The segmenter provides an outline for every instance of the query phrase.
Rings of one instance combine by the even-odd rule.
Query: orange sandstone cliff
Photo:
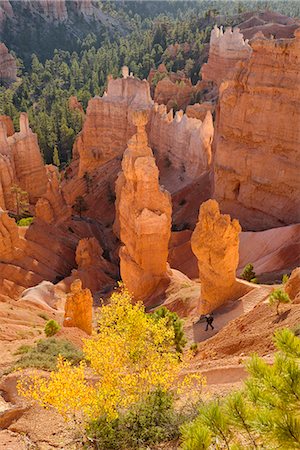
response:
[[[8,121],[4,118],[0,120],[0,165],[1,169],[0,176],[0,207],[7,209],[13,209],[14,205],[11,189],[13,184],[19,185],[29,196],[30,203],[35,203],[40,196],[44,194],[46,190],[47,180],[46,172],[38,144],[37,135],[29,128],[28,118],[26,113],[21,113],[20,118],[20,131],[15,133],[11,134],[11,127],[7,126]]]
[[[222,212],[227,212],[238,219],[244,229],[259,230],[300,222],[300,180],[299,175],[300,167],[299,154],[300,136],[299,132],[300,114],[300,30],[296,30],[294,39],[274,39],[256,38],[251,41],[251,54],[249,58],[239,63],[220,86],[220,96],[215,133],[214,182],[214,197],[219,201]]]

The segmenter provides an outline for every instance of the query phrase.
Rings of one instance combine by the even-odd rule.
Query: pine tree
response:
[[[11,188],[11,192],[13,196],[14,200],[14,212],[18,221],[19,220],[25,215],[28,214],[29,204],[28,197],[28,193],[18,186],[18,185],[14,184]]]
[[[276,314],[279,315],[279,308],[280,304],[284,304],[292,302],[291,301],[289,296],[283,289],[279,288],[277,289],[275,289],[269,297],[269,301],[270,305],[276,305]]]
[[[60,162],[59,154],[57,146],[55,144],[53,154],[53,164],[59,168],[61,163]]]
[[[249,282],[253,282],[255,283],[257,282],[256,277],[256,275],[254,271],[253,270],[253,265],[250,263],[246,265],[241,275],[241,278]]]
[[[275,332],[274,341],[278,351],[275,355],[274,365],[270,365],[261,358],[255,355],[249,360],[246,366],[249,376],[245,382],[243,389],[230,395],[222,401],[214,401],[204,404],[199,411],[199,415],[193,422],[182,427],[182,450],[194,450],[214,448],[241,449],[265,449],[272,450],[276,448],[284,450],[299,449],[300,445],[300,339],[290,330],[284,329]]]

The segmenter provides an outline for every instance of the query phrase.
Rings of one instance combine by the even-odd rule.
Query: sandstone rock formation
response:
[[[76,249],[76,262],[78,266],[83,269],[93,266],[97,265],[103,253],[103,251],[100,246],[98,242],[95,238],[87,238],[79,241],[78,245]]]
[[[147,111],[133,113],[133,121],[137,128],[137,133],[128,141],[128,147],[123,156],[122,170],[117,181],[116,190],[117,197],[116,201],[117,219],[116,229],[118,230],[123,245],[120,250],[120,266],[121,276],[123,281],[136,300],[141,300],[150,296],[163,281],[167,281],[167,268],[168,246],[171,229],[171,196],[159,186],[159,175],[152,151],[148,146],[145,128],[147,121]]]
[[[196,91],[195,86],[193,86],[190,80],[185,77],[180,80],[173,81],[167,76],[159,81],[155,89],[154,101],[159,104],[165,104],[168,110],[173,108],[180,109],[185,109],[192,99],[193,95]]]
[[[4,262],[8,261],[12,259],[17,259],[20,253],[20,249],[23,245],[19,235],[18,227],[14,219],[10,218],[7,213],[0,209],[0,262]],[[1,273],[0,276],[1,279]]]
[[[46,21],[53,22],[57,21],[58,22],[63,22],[68,16],[68,14],[65,0],[37,0],[33,1],[28,1],[27,6],[32,12],[36,11],[44,17]]]
[[[108,91],[101,97],[96,97],[90,100],[88,105],[85,122],[82,131],[76,140],[74,147],[74,156],[79,155],[80,159],[79,168],[79,176],[83,176],[85,172],[89,172],[102,165],[117,156],[122,154],[126,146],[127,141],[134,134],[134,129],[130,119],[131,112],[140,108],[146,109],[151,107],[152,103],[148,82],[127,76],[120,79],[110,79],[108,85]]]
[[[100,291],[108,286],[114,285],[117,274],[116,267],[110,262],[103,258],[103,250],[95,237],[88,238],[84,238],[79,241],[76,250],[76,263],[78,267],[77,269],[73,269],[71,275],[58,284],[58,287],[64,291],[68,290],[73,281],[77,279],[81,280],[83,287],[88,287],[93,293]]]
[[[4,115],[0,115],[0,122],[4,123],[6,127],[6,136],[8,137],[14,134],[15,132],[13,123],[12,119],[8,116]]]
[[[0,82],[4,83],[9,84],[17,80],[17,69],[16,62],[12,55],[9,52],[7,48],[4,43],[0,43]]]
[[[182,111],[177,112],[174,118],[171,110],[168,114],[165,105],[159,105],[155,104],[151,113],[149,136],[149,140],[151,147],[155,148],[157,152],[157,158],[171,165],[173,170],[176,169],[181,172],[182,177],[187,177],[189,180],[198,178],[204,172],[208,170],[211,163],[211,145],[214,131],[212,117],[211,113],[208,111],[203,122],[197,119],[187,117]]]
[[[65,307],[65,316],[63,326],[68,327],[76,327],[84,331],[88,334],[92,334],[92,313],[93,299],[91,293],[89,289],[82,289],[82,282],[78,279],[72,283],[71,288],[71,292],[67,295]]]
[[[16,176],[20,185],[29,195],[30,201],[35,202],[45,191],[47,182],[45,169],[38,144],[37,135],[33,133],[29,126],[28,117],[26,113],[21,113],[20,118],[20,132],[15,134],[8,138],[8,142],[11,148],[16,170]]]
[[[286,284],[284,285],[284,289],[287,293],[292,301],[298,303],[300,303],[300,267],[294,269]]]
[[[263,38],[253,39],[251,43],[252,52],[250,58],[239,64],[224,83],[220,87],[220,103],[217,116],[217,124],[215,132],[215,142],[216,152],[214,160],[214,197],[219,201],[222,212],[227,212],[238,219],[244,229],[259,230],[300,222],[299,146],[300,142],[299,128],[300,118],[300,69],[299,65],[300,47],[300,30],[297,30],[293,39],[268,40]]]
[[[13,209],[14,205],[11,190],[13,183],[19,186],[28,193],[30,203],[34,204],[45,192],[47,183],[46,171],[43,162],[37,140],[37,135],[29,128],[28,118],[26,113],[21,113],[20,118],[20,131],[10,135],[7,134],[7,127],[9,132],[12,131],[10,122],[6,119],[0,120],[0,165],[1,169],[0,174],[0,207],[7,209]]]
[[[196,103],[192,105],[188,105],[186,109],[186,115],[191,118],[195,118],[204,121],[207,111],[214,112],[215,107],[213,103],[209,102],[205,102],[201,103]]]
[[[211,144],[213,136],[213,122],[209,110],[203,121],[196,119],[189,118],[179,110],[174,119],[172,111],[168,113],[165,105],[153,104],[150,95],[149,84],[145,81],[141,81],[128,75],[128,69],[121,79],[110,79],[108,83],[108,93],[102,97],[96,97],[89,101],[84,126],[75,143],[73,151],[74,157],[79,157],[79,176],[83,177],[86,172],[90,173],[117,156],[122,155],[126,147],[128,139],[133,135],[134,131],[130,117],[133,110],[140,109],[149,109],[150,118],[147,128],[150,146],[154,149],[159,166],[165,165],[168,161],[177,172],[174,177],[178,181],[180,174],[183,179],[181,183],[185,184],[197,178],[209,169],[211,161]]]
[[[47,185],[47,189],[43,196],[39,198],[35,206],[35,215],[42,220],[50,224],[54,222],[57,224],[62,222],[71,216],[71,207],[67,205],[60,184],[59,179],[59,175],[57,167],[51,165],[46,166],[48,181]]]
[[[200,80],[196,85],[193,85],[191,81],[183,71],[172,72],[168,72],[164,64],[160,64],[157,70],[151,69],[147,78],[150,85],[151,94],[154,99],[155,103],[166,105],[168,113],[171,109],[178,110],[185,110],[191,102],[194,102],[198,97],[204,100],[211,100],[215,97],[216,93],[212,88],[212,82]]]
[[[239,28],[235,28],[232,30],[229,26],[223,33],[223,27],[218,28],[216,25],[211,33],[208,63],[202,66],[201,72],[203,80],[207,80],[215,82],[219,86],[222,81],[226,80],[229,73],[235,66],[235,65],[241,61],[249,59],[252,51],[250,46],[247,41],[244,40],[243,36],[240,32]]]
[[[200,314],[209,313],[229,300],[233,300],[239,297],[240,293],[240,287],[236,280],[236,272],[239,256],[238,252],[239,242],[239,235],[241,228],[237,220],[231,220],[230,216],[220,214],[218,203],[214,200],[209,200],[201,205],[199,215],[199,221],[193,233],[191,240],[192,249],[198,260],[199,274],[201,285]]]

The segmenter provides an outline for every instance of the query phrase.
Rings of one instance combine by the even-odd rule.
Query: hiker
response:
[[[206,322],[206,327],[205,331],[209,331],[208,330],[209,325],[213,331],[214,328],[212,324],[214,320],[213,316],[211,314],[207,314],[206,316],[205,314],[205,319],[207,323]]]

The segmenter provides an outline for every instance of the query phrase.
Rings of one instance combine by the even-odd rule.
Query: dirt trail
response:
[[[209,329],[205,331],[206,324],[205,319],[201,319],[195,323],[191,324],[187,324],[186,333],[189,340],[195,342],[200,342],[205,341],[215,335],[231,321],[241,316],[250,312],[257,305],[268,298],[272,290],[272,286],[265,286],[261,285],[245,295],[238,300],[226,304],[218,309],[214,313],[214,323],[213,321],[214,330]]]

